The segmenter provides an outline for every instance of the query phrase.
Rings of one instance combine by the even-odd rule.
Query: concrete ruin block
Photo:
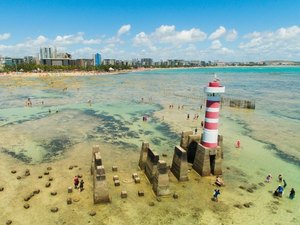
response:
[[[221,175],[222,173],[221,164],[222,160],[221,155],[221,149],[219,146],[215,148],[208,148],[199,143],[198,144],[194,162],[193,165],[194,170],[200,175],[203,176],[210,176],[210,174],[217,175]]]
[[[171,171],[178,180],[179,181],[187,181],[188,179],[188,168],[187,157],[187,153],[184,149],[179,146],[175,146],[173,158],[171,169]]]
[[[159,159],[156,172],[153,178],[153,184],[152,186],[153,190],[157,196],[161,196],[168,195],[170,194],[169,185],[169,177],[168,172],[169,170],[167,165],[165,161]]]
[[[140,177],[135,177],[134,179],[135,183],[140,183]]]
[[[94,181],[93,197],[94,203],[94,204],[107,203],[111,201],[110,198],[107,184],[105,180],[103,181]]]
[[[153,179],[153,178],[156,172],[159,159],[159,155],[155,152],[152,149],[148,148],[146,164],[145,165],[145,172],[146,176],[148,179],[151,184]]]
[[[187,149],[189,143],[188,142],[189,135],[193,135],[193,131],[183,131],[181,135],[181,138],[180,145],[183,149]]]
[[[144,191],[140,190],[138,192],[138,196],[140,197],[144,196]]]
[[[141,170],[144,170],[145,168],[145,166],[147,158],[147,154],[149,146],[149,143],[147,142],[143,142],[142,145],[141,151],[140,153],[139,166]]]
[[[100,174],[96,174],[96,179],[97,181],[101,181],[106,180],[106,175],[104,174],[98,175]]]
[[[118,171],[118,167],[116,166],[112,166],[112,170],[113,172],[117,172]]]
[[[97,153],[95,152],[100,152],[100,148],[99,145],[94,145],[92,148],[92,154]]]
[[[100,152],[96,152],[95,154],[94,152],[95,166],[101,166],[102,164],[102,158]]]
[[[133,173],[132,176],[133,180],[134,179],[139,176],[138,175],[137,173]]]
[[[188,145],[193,142],[200,143],[201,141],[202,134],[191,134],[193,135],[189,135],[188,138]]]
[[[116,186],[120,186],[120,180],[114,180],[114,185]]]
[[[72,187],[68,187],[68,193],[72,193],[73,192],[73,188]]]
[[[118,175],[114,175],[113,177],[113,181],[118,180],[119,180],[119,176]]]
[[[127,191],[123,190],[121,192],[121,198],[127,198]]]
[[[105,173],[105,169],[103,165],[99,166],[97,166],[96,169],[96,174],[100,175],[104,175]]]

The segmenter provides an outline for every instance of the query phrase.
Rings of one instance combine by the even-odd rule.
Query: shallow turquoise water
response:
[[[187,106],[191,109],[197,109],[204,102],[203,87],[214,78],[215,72],[226,87],[225,97],[256,100],[256,107],[255,111],[243,110],[234,110],[227,108],[222,109],[222,116],[246,128],[243,134],[265,143],[281,158],[300,166],[299,136],[300,122],[300,98],[299,94],[300,78],[300,67],[263,67],[261,68],[213,68],[195,69],[157,70],[110,76],[65,77],[41,78],[10,79],[0,76],[0,133],[3,137],[0,142],[3,151],[26,162],[35,163],[59,158],[63,152],[77,142],[99,140],[115,144],[134,151],[138,150],[142,140],[148,140],[158,152],[167,151],[172,151],[174,145],[178,144],[179,134],[174,133],[169,129],[168,125],[153,117],[153,113],[170,104]],[[34,104],[32,108],[24,107],[24,103],[29,96]],[[149,118],[148,122],[144,123],[141,118],[146,114]],[[90,99],[92,104],[87,104]],[[225,137],[227,131],[223,131]]]

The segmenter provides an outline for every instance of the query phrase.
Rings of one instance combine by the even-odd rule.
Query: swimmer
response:
[[[290,192],[289,197],[290,199],[294,199],[295,195],[295,191],[293,187]]]

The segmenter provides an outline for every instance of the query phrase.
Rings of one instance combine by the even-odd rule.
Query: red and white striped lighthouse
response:
[[[204,129],[201,142],[202,145],[208,148],[212,148],[217,147],[218,143],[218,131],[219,113],[220,109],[221,93],[225,93],[225,87],[220,85],[220,82],[216,79],[212,82],[210,82],[208,86],[204,88],[204,92],[206,93],[207,97],[206,106],[206,110],[204,124]]]

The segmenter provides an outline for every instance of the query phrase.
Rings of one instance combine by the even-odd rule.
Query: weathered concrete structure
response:
[[[169,185],[169,177],[168,173],[169,169],[165,161],[159,159],[156,172],[153,178],[153,187],[152,185],[153,190],[157,196],[161,196],[168,195],[170,194]]]
[[[102,160],[99,146],[95,145],[92,149],[92,156],[91,173],[93,177],[93,196],[94,204],[105,203],[110,202],[110,198],[106,181],[105,169],[103,165],[102,164]]]
[[[159,155],[155,152],[148,148],[147,153],[147,159],[145,165],[145,173],[150,183],[153,183],[153,178],[157,170],[157,167],[159,159]]]
[[[141,150],[139,165],[142,170],[144,170],[144,172],[149,181],[152,185],[152,188],[156,195],[160,196],[162,195],[166,195],[170,194],[169,185],[169,166],[167,166],[166,162],[161,160],[159,160],[159,155],[151,149],[149,147],[149,143],[143,142]],[[140,183],[138,182],[134,181],[137,183]],[[135,176],[134,174],[133,177]]]
[[[187,157],[187,153],[184,149],[179,146],[175,146],[173,158],[171,169],[171,171],[174,175],[179,181],[187,181],[188,179],[188,174],[187,176],[188,170]]]
[[[144,170],[145,168],[145,166],[147,158],[147,154],[149,146],[149,143],[145,142],[142,143],[142,148],[140,153],[139,166],[142,169],[140,170]]]
[[[218,135],[218,146],[214,148],[208,148],[202,145],[200,142],[202,138],[202,135],[194,135],[192,131],[186,131],[182,132],[181,141],[181,146],[187,153],[187,161],[192,164],[193,164],[193,168],[196,172],[202,176],[208,176],[211,174],[218,175],[222,175],[222,163],[223,153],[222,149],[223,143],[223,137],[220,135]]]

